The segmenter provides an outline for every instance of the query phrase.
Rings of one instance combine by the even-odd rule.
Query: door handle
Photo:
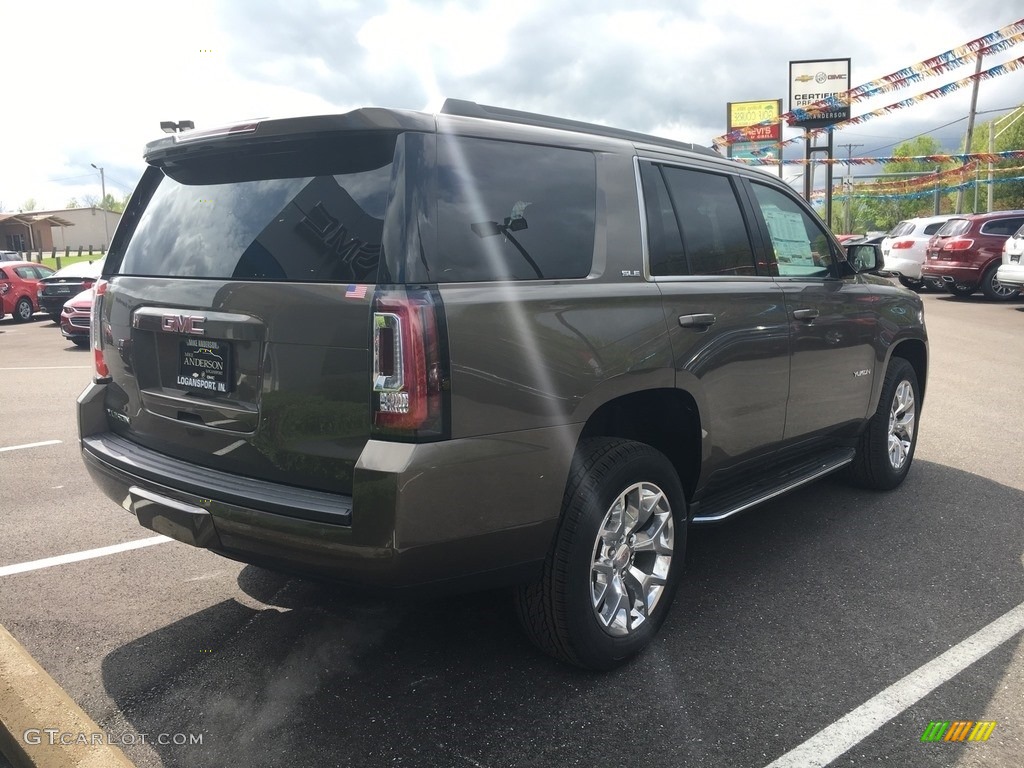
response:
[[[698,314],[682,315],[678,317],[678,322],[681,327],[696,328],[705,328],[709,327],[715,323],[717,318],[714,314],[707,313],[703,314]]]
[[[800,320],[811,321],[819,316],[819,312],[817,309],[809,308],[795,310],[793,313],[794,318]]]

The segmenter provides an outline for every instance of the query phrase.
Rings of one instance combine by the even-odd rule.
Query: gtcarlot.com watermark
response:
[[[119,734],[110,734],[103,732],[69,732],[52,728],[28,729],[23,732],[24,744],[35,746],[39,745],[56,746],[100,746],[104,745],[125,746],[152,744],[163,746],[173,745],[178,746],[201,745],[203,741],[203,733],[163,733],[155,734],[126,732]]]

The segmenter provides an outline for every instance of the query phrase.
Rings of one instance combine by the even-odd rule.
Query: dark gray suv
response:
[[[666,616],[681,575],[689,525],[716,522],[839,469],[868,488],[892,489],[904,479],[913,458],[928,359],[920,298],[869,273],[881,266],[878,246],[840,247],[810,208],[779,180],[694,146],[620,130],[450,100],[439,115],[379,109],[184,132],[147,145],[147,169],[113,238],[93,307],[94,381],[78,400],[83,459],[98,484],[147,528],[242,561],[369,587],[459,589],[513,585],[525,631],[546,652],[581,666],[606,669],[632,656],[650,640]]]

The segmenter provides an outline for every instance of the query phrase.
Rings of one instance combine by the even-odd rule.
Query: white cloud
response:
[[[47,207],[61,207],[69,197],[100,193],[92,162],[107,169],[108,190],[119,194],[138,179],[145,142],[158,138],[160,120],[192,119],[201,127],[252,117],[345,111],[363,105],[437,109],[445,95],[599,122],[705,144],[723,131],[726,101],[787,97],[788,60],[850,56],[855,84],[878,77],[1011,23],[1010,13],[982,0],[936,0],[923,4],[867,0],[855,6],[826,3],[779,12],[759,2],[700,3],[648,0],[617,6],[584,0],[520,0],[514,3],[423,0],[349,1],[309,0],[182,0],[170,6],[139,0],[99,0],[89,3],[38,0],[5,8],[5,29],[42,30],[39,34],[6,36],[3,61],[6,100],[0,126],[0,201],[9,210],[31,196]],[[967,90],[843,131],[837,141],[880,147],[966,116],[970,95]],[[981,84],[980,110],[1013,106],[1021,100],[1023,71]],[[854,108],[857,114],[971,74],[969,66]],[[942,130],[944,140],[955,141],[964,128],[962,121]],[[987,67],[1022,54],[1016,48],[985,62]]]

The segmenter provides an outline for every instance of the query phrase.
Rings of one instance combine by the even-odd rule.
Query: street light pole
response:
[[[91,166],[99,171],[101,176],[101,192],[102,196],[101,203],[101,210],[103,211],[103,215],[105,235],[105,241],[103,249],[105,252],[109,247],[109,231],[105,205],[106,201],[104,168],[97,166],[91,162]]]

